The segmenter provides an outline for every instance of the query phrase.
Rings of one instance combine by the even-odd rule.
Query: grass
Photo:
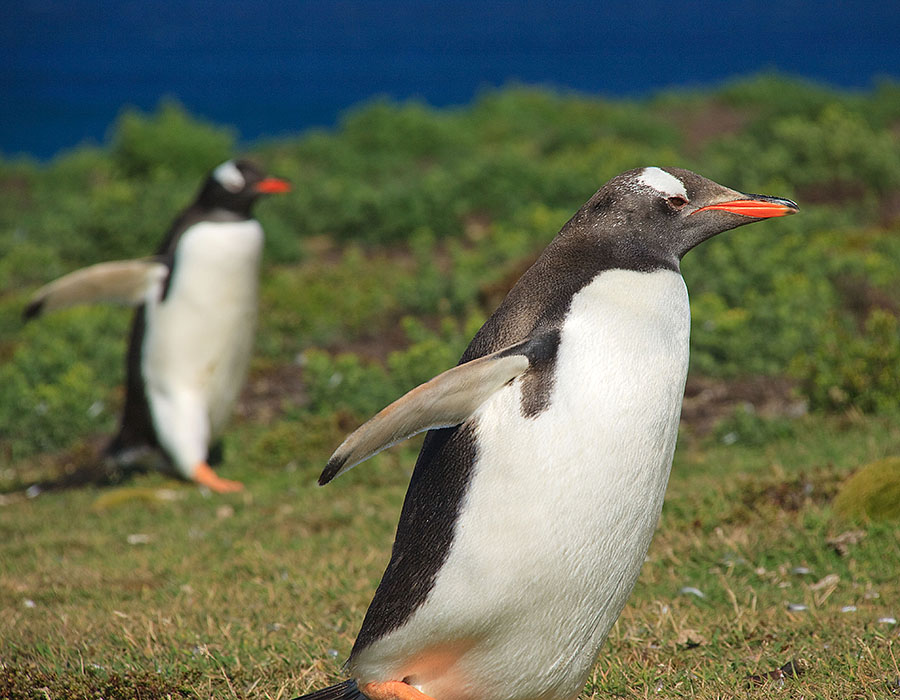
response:
[[[223,472],[247,482],[246,494],[216,498],[157,474],[140,475],[119,485],[48,490],[31,499],[18,490],[5,493],[0,516],[0,698],[289,698],[341,678],[341,668],[386,561],[416,446],[395,448],[320,490],[313,482],[344,428],[339,419],[306,417],[263,426],[244,420],[229,435]],[[847,419],[808,417],[799,420],[795,436],[758,447],[717,443],[685,434],[679,448],[660,527],[632,598],[606,644],[582,698],[660,698],[783,697],[826,698],[885,698],[900,693],[898,626],[878,620],[900,616],[900,530],[894,525],[841,523],[832,513],[829,501],[839,482],[861,462],[900,451],[900,426],[886,418]],[[864,535],[841,552],[828,540],[853,529]],[[788,604],[804,604],[808,609],[792,613]]]

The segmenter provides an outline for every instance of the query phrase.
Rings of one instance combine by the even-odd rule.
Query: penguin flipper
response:
[[[356,681],[351,679],[343,682],[294,699],[295,700],[369,700],[359,689]]]
[[[23,313],[24,320],[30,320],[45,312],[58,310],[81,304],[101,302],[135,305],[144,302],[153,291],[159,289],[169,272],[169,267],[157,258],[141,259],[100,263],[74,271],[40,288],[33,296]]]
[[[543,345],[544,337],[540,335],[449,369],[415,388],[385,408],[347,437],[333,454],[319,478],[319,484],[324,485],[340,474],[381,451],[401,441],[426,430],[455,426],[465,421],[492,395],[509,382],[528,370],[534,357],[535,346]]]

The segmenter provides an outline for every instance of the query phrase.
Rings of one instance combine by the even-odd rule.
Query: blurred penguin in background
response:
[[[100,263],[71,273],[39,289],[23,313],[26,319],[81,303],[110,302],[136,306],[126,361],[127,373],[126,398],[119,431],[105,451],[119,468],[151,464],[220,493],[239,491],[244,485],[218,476],[209,465],[210,446],[220,436],[245,381],[254,339],[258,309],[259,269],[264,240],[263,228],[251,213],[260,196],[290,191],[287,180],[266,176],[258,166],[247,160],[228,160],[211,171],[194,200],[173,222],[155,256],[141,259]]]

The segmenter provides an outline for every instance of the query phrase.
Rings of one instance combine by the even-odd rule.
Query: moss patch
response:
[[[900,457],[889,457],[871,463],[858,470],[840,489],[834,500],[834,509],[840,516],[850,519],[891,520],[900,521]]]

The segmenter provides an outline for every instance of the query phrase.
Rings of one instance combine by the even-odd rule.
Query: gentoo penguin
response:
[[[250,212],[260,195],[287,192],[290,186],[285,180],[265,176],[257,166],[247,160],[229,160],[212,170],[192,204],[175,219],[154,258],[102,263],[69,274],[39,289],[24,312],[26,318],[79,303],[109,301],[137,306],[127,354],[127,381],[125,405],[120,430],[106,451],[118,464],[129,465],[150,455],[162,456],[165,467],[173,468],[179,475],[221,493],[242,489],[241,483],[220,478],[207,464],[209,445],[220,434],[244,382],[253,343],[257,311],[259,265],[263,244],[263,230]]]
[[[720,232],[765,218],[794,214],[798,205],[786,199],[739,193],[684,169],[649,167],[626,172],[610,180],[571,218],[474,337],[458,365],[407,393],[351,434],[335,451],[319,479],[321,485],[381,450],[416,433],[430,429],[416,463],[400,517],[391,559],[370,605],[346,666],[352,679],[304,697],[308,700],[574,700],[582,689],[604,639],[623,608],[645,558],[660,513],[674,451],[688,363],[689,303],[679,261],[688,250]]]

